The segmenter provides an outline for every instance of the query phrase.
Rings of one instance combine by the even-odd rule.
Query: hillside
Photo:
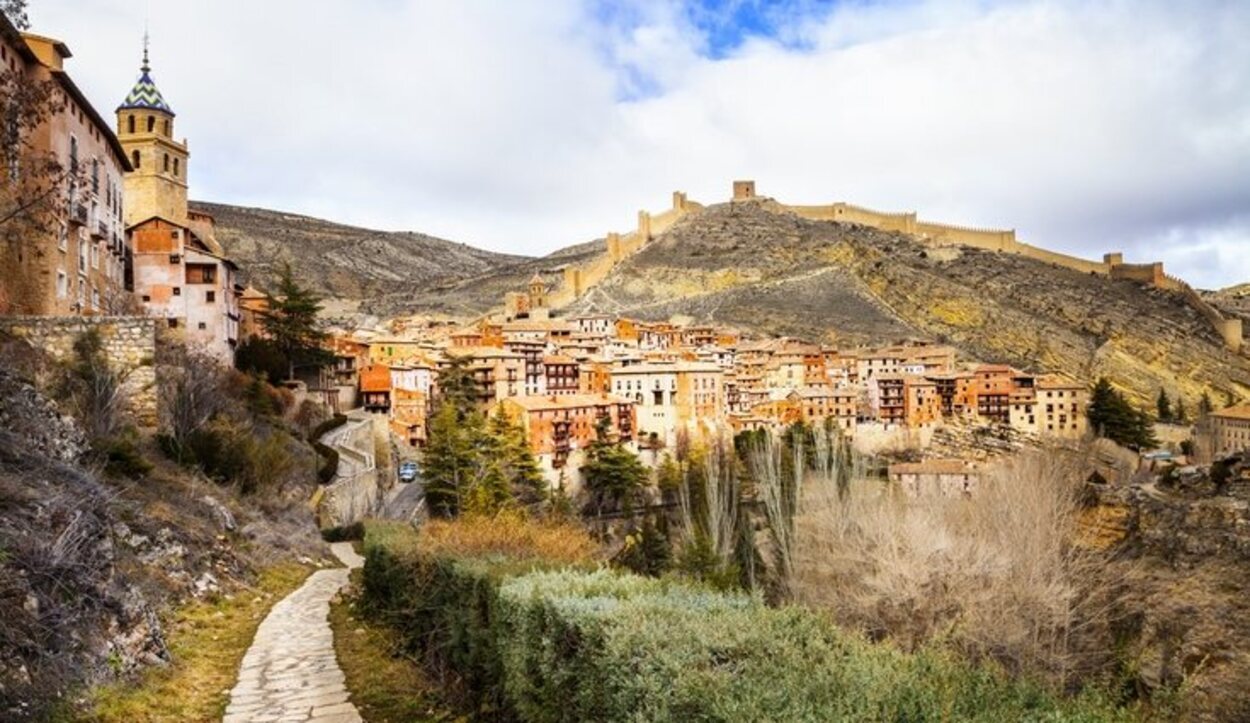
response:
[[[358,228],[289,213],[194,201],[192,208],[215,216],[217,237],[228,255],[239,263],[248,281],[263,289],[269,285],[284,262],[290,264],[297,278],[324,295],[350,304],[440,283],[485,275],[525,260],[525,257],[499,254],[419,233],[387,232]]]
[[[1028,258],[969,248],[927,248],[909,236],[850,224],[802,219],[769,201],[715,205],[686,217],[617,267],[566,312],[600,311],[658,320],[680,314],[769,334],[787,334],[843,343],[877,343],[908,336],[940,339],[955,345],[971,357],[1085,376],[1107,375],[1145,402],[1163,386],[1195,401],[1204,388],[1250,397],[1250,358],[1227,351],[1207,322],[1176,293],[1077,272]]]

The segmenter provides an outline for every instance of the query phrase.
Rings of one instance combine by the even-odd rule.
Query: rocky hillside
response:
[[[684,219],[622,264],[567,311],[601,311],[657,320],[682,315],[770,334],[788,334],[841,343],[878,343],[908,336],[943,339],[973,358],[1010,363],[1029,369],[1061,371],[1089,377],[1105,374],[1145,403],[1163,387],[1195,402],[1204,389],[1250,397],[1250,358],[1228,352],[1210,326],[1178,294],[1084,274],[1023,257],[967,248],[928,249],[909,236],[848,224],[804,220],[766,200],[711,206]]]
[[[217,225],[217,237],[228,255],[239,263],[249,281],[262,289],[268,286],[284,263],[289,263],[298,279],[330,298],[350,303],[472,277],[479,277],[524,261],[524,257],[499,254],[419,233],[392,233],[346,226],[304,216],[260,209],[196,202],[191,208],[214,215]]]

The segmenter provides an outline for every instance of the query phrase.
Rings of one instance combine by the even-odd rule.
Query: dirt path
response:
[[[224,723],[260,723],[268,721],[315,721],[321,723],[360,722],[361,717],[354,704],[350,702],[344,676],[337,663],[328,616],[330,599],[348,583],[350,570],[363,565],[363,560],[347,542],[332,544],[332,551],[347,567],[317,571],[296,591],[275,605],[259,627],[255,637],[241,664],[239,676],[224,718]]]

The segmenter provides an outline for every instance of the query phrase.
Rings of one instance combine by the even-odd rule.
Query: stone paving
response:
[[[224,717],[224,723],[256,723],[286,721],[314,721],[320,723],[359,723],[362,719],[354,704],[350,702],[344,675],[338,665],[333,645],[333,635],[328,620],[330,599],[348,583],[350,570],[364,564],[349,542],[332,544],[333,553],[348,567],[315,571],[299,589],[275,605],[259,627],[255,637],[241,664],[239,676]]]

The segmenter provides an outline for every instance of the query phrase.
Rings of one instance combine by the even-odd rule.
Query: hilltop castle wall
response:
[[[1239,351],[1243,343],[1241,320],[1226,318],[1183,281],[1166,273],[1161,262],[1145,264],[1124,264],[1121,252],[1106,253],[1101,262],[1046,250],[1017,240],[1015,229],[982,229],[918,220],[916,212],[883,212],[843,202],[821,205],[782,205],[785,209],[805,219],[859,224],[882,230],[909,234],[932,246],[963,246],[1014,254],[1081,272],[1132,281],[1178,292],[1211,323],[1230,349]],[[684,192],[674,192],[672,208],[656,215],[644,210],[638,213],[638,229],[626,234],[608,233],[605,243],[606,253],[592,261],[564,269],[565,286],[553,296],[557,305],[569,304],[605,278],[615,265],[637,252],[652,239],[668,230],[685,215],[703,209],[702,205],[688,200]],[[756,198],[754,181],[734,181],[733,201],[747,201]]]

